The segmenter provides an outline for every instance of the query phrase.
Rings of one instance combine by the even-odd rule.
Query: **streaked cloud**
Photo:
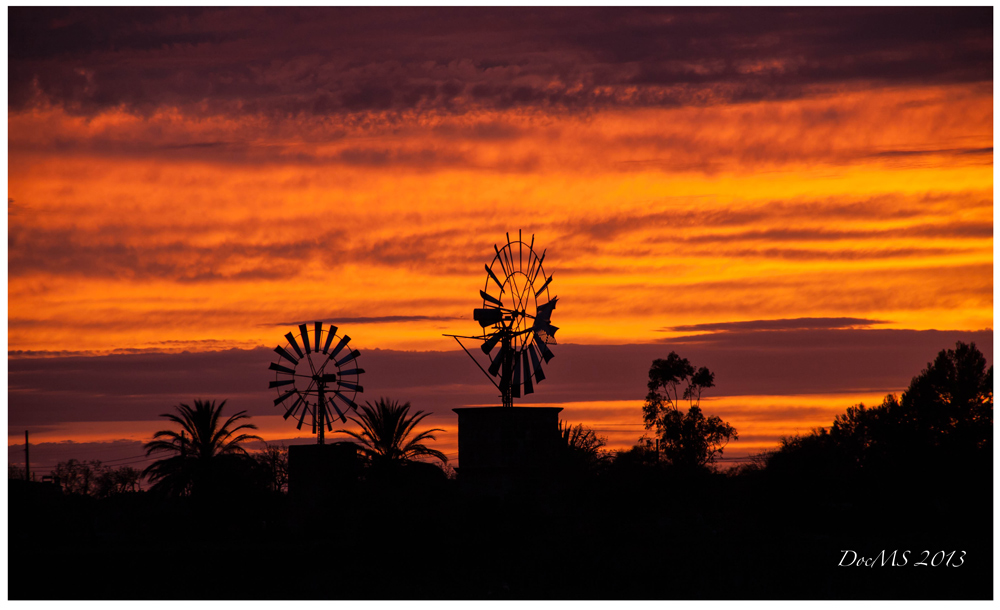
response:
[[[597,8],[363,8],[268,9],[258,8],[142,9],[61,9],[17,8],[11,12],[10,102],[18,110],[42,97],[87,114],[120,105],[146,114],[163,105],[190,106],[204,115],[241,111],[266,116],[308,115],[325,116],[348,113],[539,107],[558,112],[637,106],[669,106],[798,98],[848,81],[894,85],[935,82],[988,82],[992,77],[992,34],[988,8],[657,8],[619,9]]]
[[[886,323],[885,321],[859,318],[798,318],[794,319],[754,320],[712,323],[678,326],[672,327],[664,330],[679,332],[711,332],[741,330],[745,331],[762,330],[801,330],[824,329],[853,328],[863,328]]]
[[[466,319],[466,317],[456,316],[364,316],[352,317],[333,314],[334,315],[315,316],[307,320],[303,320],[294,322],[281,322],[270,324],[262,324],[262,326],[272,327],[275,326],[286,327],[297,326],[303,324],[311,324],[318,320],[334,319],[341,324],[372,324],[404,322],[448,321]]]
[[[715,395],[842,393],[901,388],[941,350],[960,340],[975,342],[992,362],[992,332],[821,329],[735,331],[679,337],[662,344],[622,345],[559,345],[553,349],[557,356],[545,367],[547,379],[522,403],[642,400],[650,363],[673,350],[718,373]],[[251,349],[42,358],[22,358],[11,352],[9,364],[9,425],[46,425],[61,421],[155,420],[170,405],[199,398],[229,400],[234,406],[256,415],[273,415],[272,392],[267,390],[268,364],[277,357],[269,347]],[[452,407],[493,403],[493,389],[464,352],[375,350],[360,344],[367,400],[383,395],[412,400],[415,406],[448,418]]]

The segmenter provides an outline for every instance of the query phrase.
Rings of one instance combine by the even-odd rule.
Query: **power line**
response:
[[[149,457],[145,454],[140,454],[142,455],[133,456],[103,460],[102,463],[109,463],[119,461],[132,459],[137,458],[144,458]]]
[[[137,464],[153,460],[160,459],[155,457],[148,457],[148,458],[136,460],[131,462],[127,462],[115,464],[110,465],[118,467],[133,464]],[[39,466],[32,465],[32,470],[36,472],[40,470],[48,469],[53,470],[62,464],[66,464],[66,462],[61,462],[55,465]],[[102,466],[106,463],[101,462]],[[121,459],[127,459],[126,457]]]

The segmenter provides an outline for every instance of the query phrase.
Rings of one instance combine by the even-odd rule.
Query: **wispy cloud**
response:
[[[803,330],[853,328],[863,328],[888,323],[885,321],[860,318],[806,318],[738,321],[675,326],[663,329],[660,331],[681,332],[703,332],[773,330]]]
[[[276,326],[287,327],[297,326],[303,324],[311,324],[317,320],[333,320],[341,324],[369,324],[444,321],[468,319],[468,316],[432,316],[422,315],[408,316],[400,315],[378,316],[343,316],[335,314],[318,316],[305,320],[290,322],[280,322],[269,324],[260,324],[265,327],[272,327]]]

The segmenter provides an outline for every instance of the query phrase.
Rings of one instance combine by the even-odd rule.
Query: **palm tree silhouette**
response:
[[[259,436],[240,432],[244,430],[257,430],[256,424],[246,423],[233,427],[235,423],[249,418],[245,410],[232,415],[220,425],[225,399],[217,407],[215,402],[195,400],[193,408],[183,403],[176,407],[179,414],[170,413],[160,415],[181,426],[181,430],[162,430],[155,433],[152,441],[145,445],[147,456],[155,452],[164,452],[172,455],[155,462],[144,470],[143,475],[148,476],[154,490],[161,490],[173,495],[198,494],[203,487],[211,484],[214,472],[218,463],[227,457],[246,457],[248,452],[239,444],[251,440],[263,440]]]
[[[363,429],[359,432],[343,429],[335,431],[350,435],[361,443],[361,449],[367,457],[378,463],[389,464],[416,461],[418,457],[431,456],[447,464],[447,457],[442,452],[425,446],[422,442],[428,440],[436,440],[432,432],[445,431],[439,428],[423,431],[408,439],[413,430],[429,413],[418,410],[412,416],[408,414],[411,406],[409,401],[401,405],[396,401],[381,398],[373,405],[369,402],[360,407],[359,419],[349,418]]]

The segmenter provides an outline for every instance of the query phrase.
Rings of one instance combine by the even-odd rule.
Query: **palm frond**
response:
[[[153,488],[172,494],[192,493],[196,486],[212,479],[213,464],[226,455],[246,457],[248,453],[240,444],[252,440],[263,440],[259,436],[243,432],[257,429],[256,425],[249,423],[233,424],[250,418],[243,410],[229,417],[219,426],[226,400],[217,405],[212,401],[194,400],[194,408],[183,403],[175,407],[176,413],[161,414],[167,420],[179,426],[179,430],[162,430],[155,433],[152,440],[144,445],[148,455],[157,452],[174,454],[156,461],[143,471],[144,476],[148,476]]]
[[[360,431],[341,429],[335,432],[347,434],[357,441],[361,449],[367,456],[391,462],[406,462],[418,457],[430,456],[447,463],[447,457],[441,452],[427,447],[420,443],[426,440],[436,440],[432,433],[445,430],[437,428],[423,431],[413,435],[415,427],[430,414],[419,410],[410,415],[411,404],[407,402],[402,404],[385,398],[381,398],[373,404],[368,402],[360,407],[356,417],[350,417],[351,421],[360,427]]]

